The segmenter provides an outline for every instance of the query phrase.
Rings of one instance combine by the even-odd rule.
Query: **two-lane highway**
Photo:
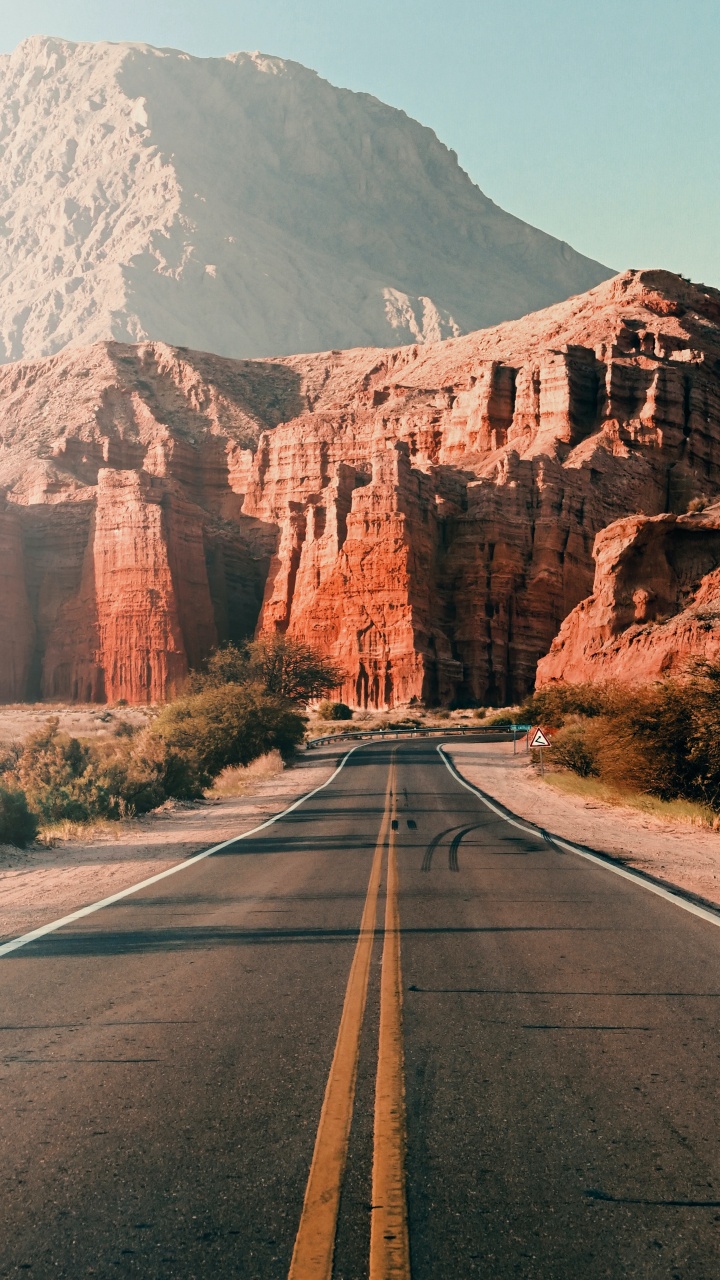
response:
[[[506,823],[452,776],[430,740],[362,746],[328,785],[272,825],[155,884],[0,957],[0,1035],[2,1039],[2,1276],[266,1277],[436,1280],[487,1275],[545,1280],[627,1276],[714,1280],[720,1272],[720,1167],[716,1127],[720,1040],[720,928],[600,867]]]

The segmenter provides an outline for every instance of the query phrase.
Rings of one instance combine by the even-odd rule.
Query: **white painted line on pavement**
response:
[[[38,939],[103,908],[113,904],[194,864],[229,846],[256,834],[292,812],[302,804],[327,787],[338,775],[351,755],[366,743],[359,743],[348,751],[338,766],[326,782],[302,796],[287,808],[254,828],[211,847],[157,874],[105,898],[77,910],[62,918],[44,925],[19,937],[0,944],[0,958]]]
[[[686,897],[682,890],[667,888],[632,870],[554,835],[546,833],[552,843],[644,888],[658,896],[720,928],[720,909],[717,913]],[[485,794],[462,776],[439,744],[437,750],[449,771],[461,785],[474,794],[492,811],[509,824],[526,833],[541,839],[545,838],[541,829],[522,822],[508,815]]]

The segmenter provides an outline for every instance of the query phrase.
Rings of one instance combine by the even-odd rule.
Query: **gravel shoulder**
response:
[[[197,805],[177,805],[117,826],[117,832],[84,843],[69,841],[52,848],[15,849],[0,845],[0,941],[11,939],[162,871],[204,849],[245,832],[278,813],[329,778],[344,752],[340,745],[302,755],[292,767],[254,786],[252,791],[237,797],[212,799]]]
[[[615,806],[562,793],[541,779],[525,754],[513,756],[512,743],[482,744],[452,741],[442,744],[461,775],[514,813],[561,837],[610,855],[628,865],[720,906],[720,833],[695,827],[687,823],[666,821],[626,806]]]

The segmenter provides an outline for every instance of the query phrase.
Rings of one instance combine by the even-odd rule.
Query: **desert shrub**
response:
[[[558,682],[541,688],[522,703],[516,722],[523,723],[542,724],[552,728],[560,728],[569,716],[582,716],[590,718],[606,713],[614,692],[608,685],[596,685],[589,683],[570,684]]]
[[[552,726],[559,718],[565,726],[554,736],[550,756],[556,764],[584,776],[597,776],[618,789],[646,793],[666,801],[685,799],[699,802],[720,813],[720,665],[698,664],[685,680],[666,680],[642,687],[614,684],[600,687],[595,698],[591,686],[554,686],[542,691],[531,700],[536,720]]]
[[[164,708],[149,731],[148,736],[185,760],[202,790],[227,766],[248,764],[259,756],[276,749],[287,759],[304,737],[305,718],[280,698],[274,697],[257,685],[227,685],[182,698]]]
[[[603,731],[598,754],[601,776],[616,785],[654,794],[664,799],[693,794],[693,769],[689,759],[692,722],[692,701],[687,687],[676,681],[667,681],[646,687],[614,690],[609,714],[603,721]]]
[[[694,672],[686,687],[691,707],[691,721],[687,766],[692,770],[693,782],[693,796],[714,809],[720,812],[720,664],[710,664],[702,662],[697,664]]]
[[[326,700],[319,704],[316,713],[319,719],[326,721],[347,721],[352,719],[352,710],[345,703]]]
[[[91,750],[77,739],[58,733],[58,718],[50,718],[45,728],[28,738],[19,753],[12,772],[5,776],[26,795],[30,807],[46,822],[56,822],[65,819],[79,821],[108,812],[109,796],[95,767]]]
[[[113,730],[113,735],[117,738],[131,738],[135,736],[138,731],[137,728],[127,721],[125,720],[119,720]]]
[[[597,744],[594,740],[593,727],[577,719],[567,723],[553,735],[548,754],[551,762],[582,777],[598,776],[599,772]]]
[[[96,767],[108,798],[107,815],[120,818],[149,812],[168,799],[193,800],[201,798],[205,784],[204,778],[198,776],[192,760],[148,729],[135,740],[105,757]]]
[[[24,848],[36,838],[38,831],[38,823],[36,815],[30,810],[25,793],[21,790],[0,786],[0,843]]]
[[[191,677],[189,688],[192,694],[229,685],[259,685],[266,693],[302,706],[314,699],[325,695],[342,684],[345,674],[337,665],[312,646],[294,638],[279,634],[263,636],[240,649],[232,644],[217,650],[208,658],[202,670]]]

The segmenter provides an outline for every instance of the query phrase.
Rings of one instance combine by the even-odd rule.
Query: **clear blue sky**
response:
[[[720,287],[720,0],[357,0],[109,0],[0,0],[0,50],[9,51],[27,35],[41,33],[77,40],[133,40],[181,48],[197,55],[220,55],[237,49],[257,50],[301,61],[338,85],[370,92],[431,126],[487,194],[503,207],[613,267],[659,265]]]

